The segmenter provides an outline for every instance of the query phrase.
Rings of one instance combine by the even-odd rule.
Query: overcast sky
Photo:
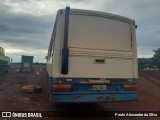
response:
[[[137,37],[138,53],[138,57],[152,57],[153,55],[152,49],[160,48],[160,0],[0,0],[0,46],[4,48],[7,56],[13,58],[13,62],[20,62],[21,58],[21,55],[31,55],[35,56],[34,58],[34,62],[46,62],[45,57],[47,53],[48,48],[51,36],[57,10],[69,6],[72,8],[93,10],[106,12],[120,15],[135,19],[137,26],[138,24],[138,28],[136,31]]]

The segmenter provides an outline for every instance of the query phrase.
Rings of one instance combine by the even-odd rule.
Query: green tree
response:
[[[158,49],[153,50],[154,54],[153,57],[153,61],[154,65],[158,67],[160,70],[160,48],[156,48]]]
[[[144,69],[148,67],[151,68],[153,67],[153,63],[152,60],[153,62],[152,58],[138,58],[138,68],[140,69]]]

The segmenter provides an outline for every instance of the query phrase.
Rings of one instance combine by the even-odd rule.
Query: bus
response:
[[[67,8],[58,10],[56,17],[52,35],[48,50],[48,53],[46,57],[47,61],[46,67],[48,83],[48,91],[51,102],[56,103],[74,103],[78,102],[87,103],[100,102],[117,101],[136,101],[138,98],[137,85],[138,81],[137,58],[136,35],[135,30],[137,26],[134,20],[129,18],[118,15],[103,12],[87,10],[75,9],[70,9],[70,7],[65,7]]]

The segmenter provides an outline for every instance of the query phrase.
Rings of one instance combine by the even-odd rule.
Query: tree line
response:
[[[138,68],[140,69],[151,68],[155,68],[155,67],[159,69],[160,69],[160,48],[156,48],[158,49],[153,50],[154,54],[152,58],[138,58]]]

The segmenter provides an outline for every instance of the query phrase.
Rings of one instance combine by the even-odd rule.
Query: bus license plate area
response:
[[[92,90],[106,90],[107,89],[106,85],[92,85]]]

